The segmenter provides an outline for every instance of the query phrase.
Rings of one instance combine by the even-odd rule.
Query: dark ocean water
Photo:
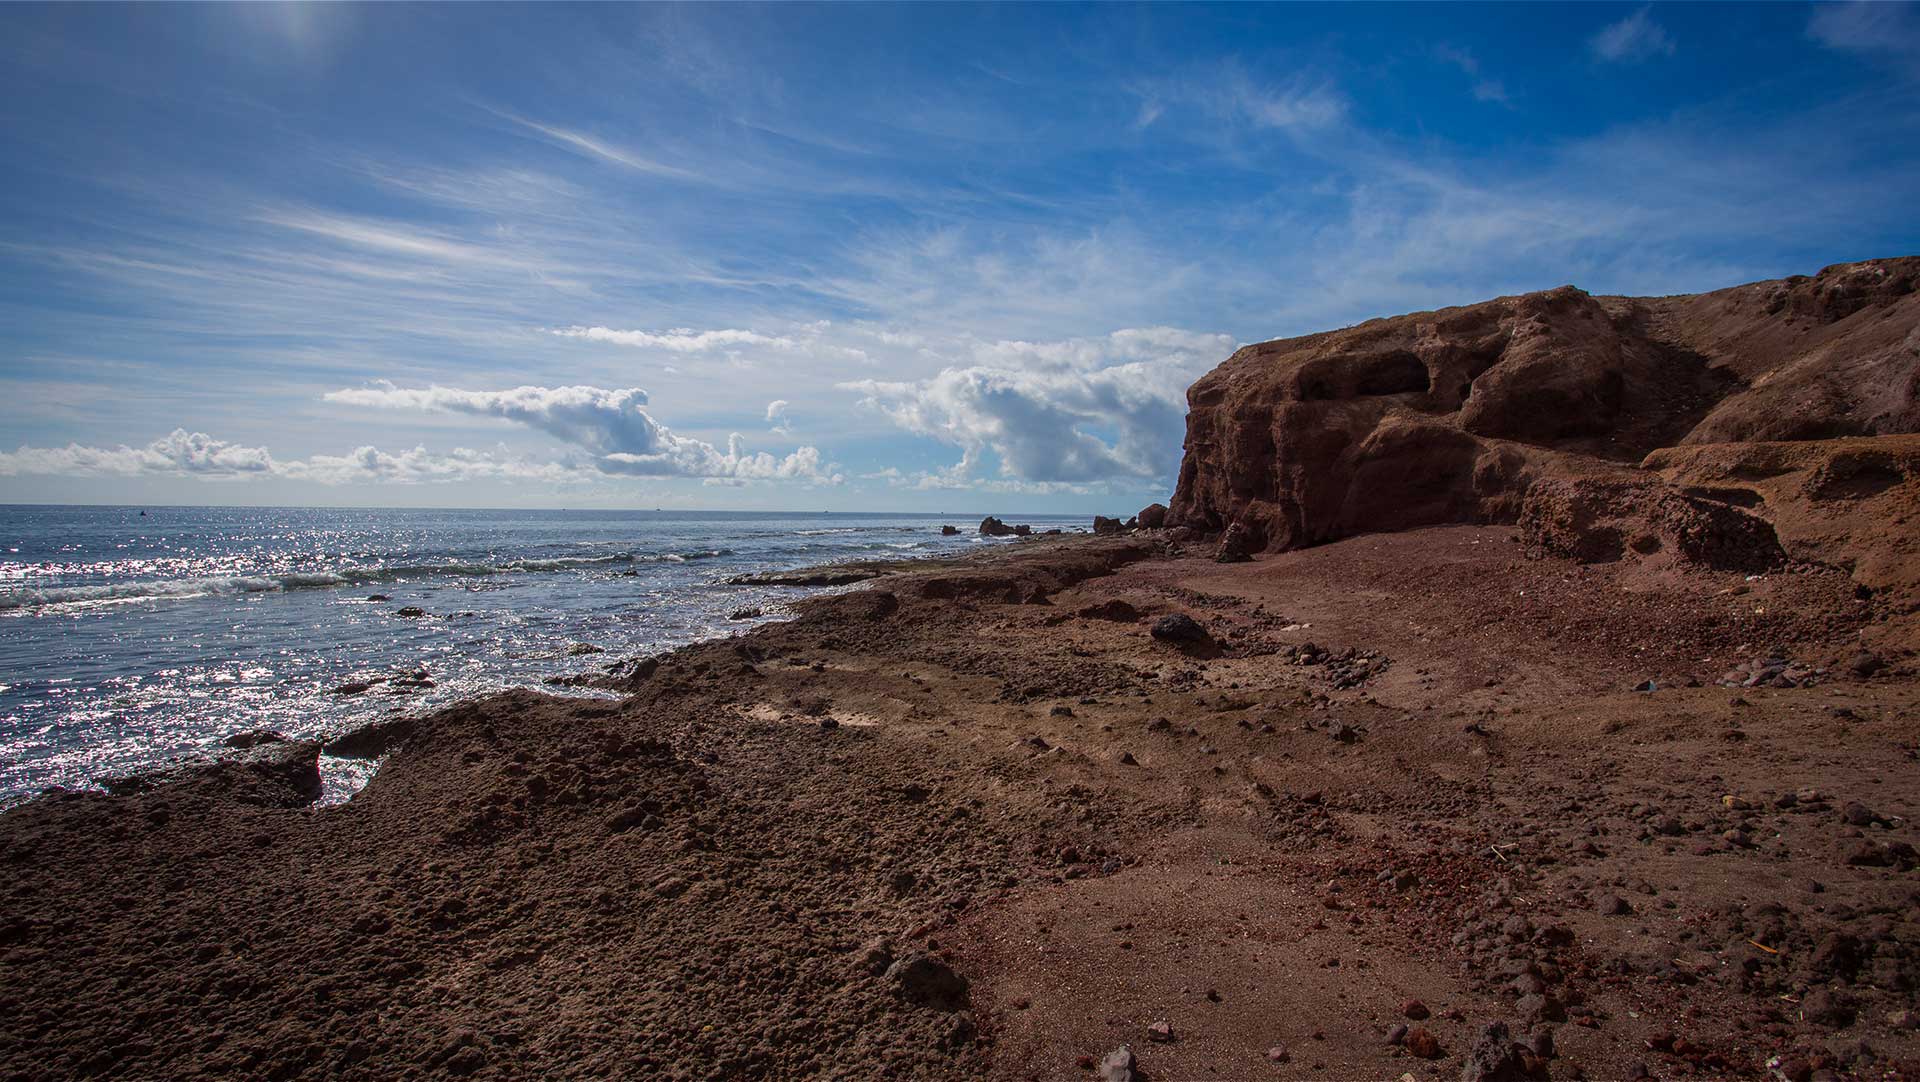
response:
[[[729,613],[756,605],[777,620],[787,602],[816,591],[725,586],[730,575],[847,560],[952,554],[992,543],[973,534],[978,517],[820,513],[173,508],[0,507],[0,803],[54,785],[73,787],[211,749],[231,733],[268,726],[294,736],[318,734],[507,687],[540,686],[543,678],[740,630],[756,621],[729,621]],[[425,667],[436,686],[410,695],[334,696],[332,689],[353,679]],[[1037,528],[1085,528],[1086,518],[1025,517]],[[601,646],[606,654],[569,658],[571,644]],[[402,606],[422,607],[425,618],[398,617]],[[960,537],[941,537],[943,522],[962,528]]]

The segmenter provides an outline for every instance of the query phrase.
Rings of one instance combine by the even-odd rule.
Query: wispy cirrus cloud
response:
[[[1589,39],[1589,49],[1594,56],[1603,61],[1619,63],[1639,62],[1658,56],[1673,56],[1677,50],[1676,43],[1663,26],[1653,19],[1651,7],[1643,7],[1628,16],[1605,27]]]
[[[516,123],[547,138],[554,143],[583,155],[642,173],[681,180],[698,181],[707,179],[699,173],[660,162],[579,131],[535,122],[518,117],[508,116]]]
[[[553,335],[639,348],[659,349],[677,353],[695,353],[744,346],[754,346],[778,349],[792,349],[798,344],[791,338],[767,335],[744,329],[721,329],[698,331],[688,328],[677,328],[659,332],[635,330],[619,330],[598,326],[590,327],[574,326],[550,330]]]
[[[1920,75],[1920,5],[1906,2],[1871,2],[1867,0],[1850,0],[1846,2],[1815,4],[1808,26],[1808,35],[1827,47],[1886,59],[1902,66],[1911,74]]]
[[[1434,48],[1435,57],[1445,63],[1457,68],[1471,79],[1471,95],[1478,101],[1504,105],[1511,104],[1508,92],[1503,82],[1484,73],[1480,60],[1471,50],[1464,47],[1442,43]]]

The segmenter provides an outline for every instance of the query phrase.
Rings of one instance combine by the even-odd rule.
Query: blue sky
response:
[[[1124,511],[1168,494],[1179,457],[1185,387],[1239,344],[1570,282],[1597,293],[1685,293],[1920,249],[1920,13],[1912,5],[950,6],[0,6],[0,11],[0,501]]]

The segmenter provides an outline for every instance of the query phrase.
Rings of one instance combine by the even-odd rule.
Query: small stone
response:
[[[884,938],[870,942],[857,953],[855,960],[855,968],[872,976],[882,975],[892,964],[894,960],[890,944]]]
[[[1169,1022],[1162,1020],[1151,1023],[1147,1028],[1147,1033],[1150,1040],[1159,1043],[1166,1043],[1174,1040],[1174,1030]]]
[[[1878,815],[1859,802],[1849,802],[1843,809],[1841,813],[1842,819],[1850,825],[1861,827],[1872,825],[1880,819]]]
[[[1386,1032],[1385,1041],[1390,1046],[1399,1046],[1404,1044],[1409,1028],[1405,1023],[1392,1025]]]
[[[1566,1018],[1565,1007],[1553,996],[1537,993],[1522,996],[1515,1006],[1517,1013],[1531,1023],[1548,1022],[1564,1022]]]
[[[1100,1082],[1135,1082],[1137,1077],[1135,1067],[1135,1058],[1129,1046],[1123,1044],[1110,1052],[1102,1059],[1097,1076]]]
[[[1845,994],[1823,986],[1811,992],[1801,1002],[1801,1013],[1804,1020],[1833,1028],[1844,1028],[1853,1022],[1856,1013]]]
[[[1594,903],[1596,911],[1605,916],[1621,916],[1630,914],[1632,910],[1630,903],[1619,895],[1610,893],[1605,893],[1596,897]]]
[[[1426,1019],[1430,1017],[1429,1008],[1421,1001],[1417,999],[1409,999],[1401,1005],[1400,1012],[1404,1017],[1417,1021]]]
[[[966,1009],[970,983],[940,960],[927,955],[918,955],[893,962],[884,973],[903,997],[923,1005],[952,1012]]]
[[[1290,1053],[1284,1046],[1277,1045],[1267,1049],[1265,1056],[1270,1063],[1283,1064],[1290,1062],[1291,1058]]]
[[[1162,617],[1153,624],[1150,630],[1151,637],[1163,641],[1185,644],[1196,644],[1210,642],[1211,638],[1205,628],[1190,616],[1182,613],[1174,613]]]
[[[1123,752],[1118,761],[1122,764],[1132,766],[1139,764],[1131,752]]]
[[[1422,1059],[1437,1059],[1443,1054],[1441,1045],[1437,1037],[1422,1026],[1413,1026],[1406,1035],[1404,1043],[1409,1054]]]

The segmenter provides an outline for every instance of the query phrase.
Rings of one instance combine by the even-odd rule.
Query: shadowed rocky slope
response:
[[[1695,295],[1657,298],[1593,297],[1571,286],[1245,347],[1191,387],[1187,448],[1169,521],[1211,532],[1239,522],[1255,547],[1277,552],[1362,533],[1444,523],[1520,523],[1529,546],[1589,562],[1648,558],[1758,571],[1792,558],[1856,569],[1867,587],[1911,593],[1920,576],[1910,537],[1920,494],[1920,270],[1920,257],[1835,265],[1819,273]]]

